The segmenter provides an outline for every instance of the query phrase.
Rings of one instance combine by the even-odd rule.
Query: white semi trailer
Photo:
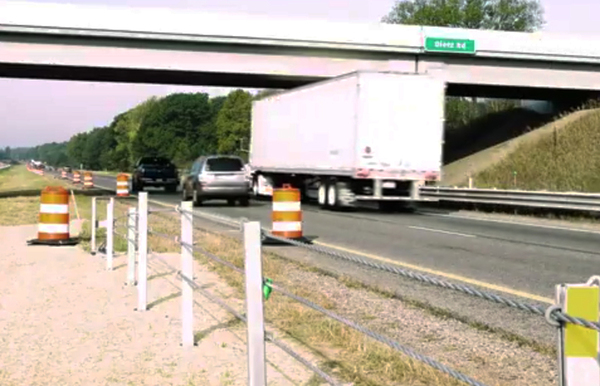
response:
[[[273,189],[288,184],[300,189],[304,198],[317,199],[321,207],[331,209],[356,206],[358,201],[379,202],[384,209],[392,209],[402,203],[420,201],[419,188],[427,181],[439,181],[441,177],[445,84],[443,80],[428,75],[387,72],[359,71],[266,97],[253,103],[250,154],[249,160],[252,171],[252,188],[255,196],[270,196]]]

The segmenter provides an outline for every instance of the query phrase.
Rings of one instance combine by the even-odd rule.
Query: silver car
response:
[[[204,201],[215,199],[226,199],[229,205],[234,206],[237,200],[243,206],[249,206],[250,190],[250,183],[246,174],[243,160],[238,156],[215,155],[211,156],[201,156],[194,162],[187,175],[183,178],[182,189],[182,197],[184,201],[193,199],[194,205],[198,206],[202,205]]]

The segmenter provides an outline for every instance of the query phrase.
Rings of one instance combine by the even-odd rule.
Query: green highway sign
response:
[[[468,39],[456,39],[446,38],[426,37],[424,47],[425,51],[432,52],[458,53],[467,54],[475,54],[476,51],[475,46],[475,41]]]

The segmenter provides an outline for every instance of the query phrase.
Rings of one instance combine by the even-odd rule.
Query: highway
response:
[[[396,264],[487,288],[530,300],[547,303],[553,302],[555,284],[584,282],[592,275],[598,273],[597,267],[600,260],[600,232],[494,221],[423,212],[411,214],[403,213],[389,214],[366,210],[347,213],[323,211],[314,206],[304,205],[304,234],[318,243],[383,261],[393,260]],[[270,227],[270,202],[252,202],[250,207],[229,207],[218,201],[206,203],[200,210],[238,218],[243,217],[261,222],[264,227]],[[149,190],[150,199],[174,205],[180,202],[181,194],[166,194],[159,190]],[[95,175],[95,184],[100,187],[115,188],[115,178]]]

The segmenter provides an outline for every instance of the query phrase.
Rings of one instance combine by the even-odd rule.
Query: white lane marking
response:
[[[479,218],[472,216],[455,215],[451,215],[432,213],[427,213],[423,212],[422,214],[428,216],[438,217],[455,218],[469,220],[504,224],[524,226],[538,228],[565,231],[594,234],[600,235],[600,231],[578,228],[573,228],[550,225],[537,224],[526,222],[521,222],[504,220]]]
[[[451,235],[470,238],[476,238],[477,236],[469,234],[465,234],[447,231],[443,230],[427,228],[423,227],[413,226],[408,226],[408,228],[418,230],[426,231]]]

